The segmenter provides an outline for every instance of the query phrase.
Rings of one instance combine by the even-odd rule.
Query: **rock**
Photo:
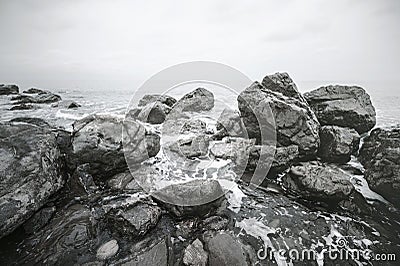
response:
[[[356,153],[358,149],[360,140],[360,136],[354,129],[346,128],[335,126],[322,126],[320,130],[320,146],[318,152],[318,156],[324,161],[328,162],[345,163],[350,161],[351,155]]]
[[[184,252],[183,261],[184,265],[191,266],[206,266],[207,264],[208,256],[207,252],[203,249],[203,245],[201,241],[197,239],[191,243],[185,250]]]
[[[91,164],[88,163],[81,165],[78,166],[71,177],[68,182],[69,186],[70,189],[75,196],[82,196],[89,195],[95,192],[98,188],[96,184],[94,183],[92,175],[88,174],[91,172],[90,169],[90,165]]]
[[[217,134],[219,139],[226,136],[247,138],[247,134],[246,129],[241,118],[240,117],[240,113],[236,111],[227,108],[222,111],[222,112],[217,122],[216,129],[219,130]]]
[[[48,199],[64,185],[64,178],[61,172],[62,164],[62,159],[60,151],[57,145],[57,134],[47,127],[40,127],[30,124],[20,124],[11,123],[7,124],[0,124],[0,155],[1,159],[0,164],[0,237],[10,233],[29,218],[45,204]]]
[[[214,106],[214,96],[211,92],[206,89],[202,88],[198,88],[193,91],[183,96],[173,107],[173,109],[174,109],[185,112],[194,112],[207,111],[211,110]]]
[[[70,109],[81,107],[81,105],[75,102],[71,102],[68,106],[67,108]]]
[[[125,172],[114,175],[113,177],[109,179],[107,183],[108,187],[109,187],[116,190],[132,190],[136,191],[141,190],[141,187],[137,183],[132,175],[130,171],[125,171]],[[145,176],[140,176],[145,179],[147,177]],[[143,169],[142,167],[139,169]]]
[[[304,95],[311,107],[314,111],[321,125],[337,125],[337,126],[353,128],[360,134],[367,132],[375,126],[376,122],[376,113],[369,96],[362,87],[352,86],[330,85],[312,91],[305,94]]]
[[[15,85],[8,85],[0,84],[0,95],[5,95],[18,94],[19,92],[19,87]]]
[[[117,254],[119,248],[117,240],[113,239],[103,244],[98,248],[97,252],[96,257],[101,260],[105,260],[110,258]]]
[[[49,207],[46,207],[41,209],[37,212],[28,220],[23,224],[24,231],[29,234],[32,234],[38,231],[46,225],[50,220],[53,216],[56,210],[57,209],[53,206]]]
[[[179,140],[168,145],[167,148],[168,150],[177,154],[182,157],[189,158],[199,157],[207,155],[208,151],[209,143],[209,137],[204,135],[198,135],[196,136],[195,136],[183,139],[179,139]]]
[[[180,133],[183,134],[193,133],[202,134],[206,133],[206,124],[205,122],[198,119],[193,119],[195,120],[189,120],[185,121],[181,129],[180,128]]]
[[[266,88],[272,91],[281,93],[285,96],[292,98],[295,98],[301,101],[305,101],[304,97],[300,94],[295,83],[294,82],[286,72],[282,73],[277,73],[270,75],[268,75],[263,79],[261,84]]]
[[[166,117],[169,112],[171,108],[164,104],[160,102],[153,102],[155,103],[150,103],[143,107],[143,108],[137,115],[137,119],[144,122],[152,124],[160,124],[164,122],[166,118]]]
[[[240,242],[239,242],[230,235],[226,233],[220,233],[210,239],[207,243],[207,248],[209,252],[209,266],[234,265],[248,265],[245,252]]]
[[[152,94],[150,95],[146,95],[141,99],[140,100],[138,106],[144,106],[149,104],[150,103],[159,102],[170,107],[171,107],[177,102],[175,98],[172,97],[167,95]]]
[[[129,257],[128,258],[118,262],[117,265],[130,266],[140,266],[149,265],[165,266],[170,265],[168,255],[169,257],[168,247],[165,240],[163,240],[152,246],[145,251],[140,254],[136,254]]]
[[[47,93],[49,92],[39,89],[35,88],[31,88],[25,91],[23,91],[23,93],[28,94],[36,94]]]
[[[295,98],[288,97],[276,92],[273,92],[257,82],[255,82],[238,96],[238,101],[240,113],[247,130],[249,138],[256,138],[258,144],[271,144],[275,138],[276,131],[276,140],[279,147],[294,145],[298,146],[299,154],[300,158],[311,158],[315,156],[319,145],[319,124],[314,114],[306,103]],[[265,139],[261,140],[261,132],[266,134]],[[275,128],[273,125],[275,119]]]
[[[49,128],[50,126],[46,121],[40,118],[28,117],[18,117],[10,120],[10,123],[24,123],[34,125],[40,127],[47,127]]]
[[[337,167],[332,165],[328,165],[315,161],[310,162],[300,163],[291,167],[289,171],[282,179],[284,187],[290,191],[298,194],[307,199],[316,199],[331,202],[329,201],[336,202],[345,199],[355,190],[350,180],[351,176],[346,173]]]
[[[73,152],[71,159],[72,169],[81,164],[90,163],[90,173],[94,179],[101,179],[108,178],[118,173],[124,172],[127,168],[127,161],[131,164],[139,163],[156,154],[159,149],[159,138],[150,133],[147,133],[144,127],[135,121],[127,121],[123,123],[122,119],[110,116],[92,115],[81,120],[77,121],[73,124],[74,129],[72,147],[73,145]],[[123,147],[127,156],[125,159]],[[124,135],[121,133],[124,129]]]
[[[125,208],[119,208],[113,209],[107,213],[107,219],[110,227],[111,227],[122,236],[128,236],[133,238],[145,235],[150,229],[154,228],[158,221],[161,215],[161,209],[155,205],[151,205],[144,203],[137,203],[132,206],[128,206]]]
[[[203,180],[202,179],[190,181],[185,183],[173,184],[156,191],[152,195],[152,197],[165,207],[178,218],[187,217],[201,217],[213,212],[220,206],[222,201],[224,198],[224,192],[218,181],[214,180]]]
[[[12,100],[14,105],[23,104],[35,103],[36,104],[44,104],[53,103],[57,102],[61,100],[61,98],[59,95],[49,92],[43,92],[45,93],[41,93],[34,96],[26,95],[20,95],[16,96],[11,99]]]
[[[359,158],[365,169],[365,177],[371,189],[377,192],[397,206],[400,206],[400,127],[391,127],[393,128],[386,129],[378,128],[373,130],[364,140],[360,153]]]
[[[34,106],[30,104],[18,104],[20,105],[16,105],[10,108],[10,111],[19,110],[30,110],[35,109],[35,106]]]

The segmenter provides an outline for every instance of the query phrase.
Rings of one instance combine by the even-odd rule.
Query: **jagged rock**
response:
[[[218,181],[214,180],[195,180],[184,183],[170,185],[154,192],[151,197],[158,201],[172,213],[179,218],[193,216],[201,217],[213,212],[221,205],[221,202],[224,198],[224,192]]]
[[[256,138],[258,144],[268,144],[275,139],[275,131],[278,146],[283,146],[298,145],[299,156],[303,158],[311,158],[315,156],[319,145],[319,124],[314,114],[306,103],[295,98],[284,96],[283,94],[272,91],[257,82],[255,82],[238,96],[238,101],[240,113],[247,130],[249,138]],[[266,134],[263,140],[261,138],[261,132]],[[275,120],[275,126],[273,120]]]
[[[205,122],[198,119],[194,119],[196,120],[191,120],[185,121],[181,129],[180,128],[180,133],[183,134],[193,133],[202,134],[206,133],[206,124]]]
[[[152,246],[143,252],[142,253],[133,255],[127,258],[117,262],[118,265],[131,266],[155,265],[160,266],[165,266],[169,265],[169,254],[167,245],[166,240],[163,240]]]
[[[40,127],[30,124],[11,123],[7,124],[0,124],[0,155],[1,159],[0,164],[0,237],[8,234],[24,222],[45,204],[49,197],[51,196],[63,186],[65,181],[61,172],[62,166],[62,159],[60,151],[57,145],[57,133],[46,127]]]
[[[61,98],[59,95],[49,92],[43,92],[45,93],[40,93],[34,96],[28,95],[20,95],[16,96],[11,99],[12,100],[14,105],[25,104],[33,103],[38,104],[44,104],[53,103],[57,102],[61,100]]]
[[[0,84],[0,95],[5,95],[18,94],[19,92],[19,87],[15,85],[8,85]]]
[[[24,231],[29,234],[32,234],[38,231],[46,225],[50,220],[53,216],[56,210],[57,209],[53,206],[49,207],[46,207],[41,209],[37,212],[28,220],[23,224]]]
[[[107,183],[108,187],[109,187],[116,190],[133,190],[135,191],[140,190],[140,187],[135,180],[130,171],[125,171],[125,172],[114,175],[113,177],[109,179]],[[147,177],[145,176],[140,176],[145,179]],[[139,168],[143,170],[144,167]]]
[[[168,106],[171,107],[177,102],[175,98],[172,97],[167,95],[152,94],[150,95],[146,95],[139,101],[138,106],[144,106],[149,104],[150,103],[159,102]]]
[[[262,81],[262,85],[268,89],[272,91],[278,92],[286,96],[291,98],[295,98],[301,101],[305,101],[304,97],[300,94],[295,83],[294,82],[286,72],[282,73],[277,73],[270,75],[265,76],[263,80]]]
[[[365,169],[365,177],[371,189],[377,192],[397,206],[400,206],[400,127],[394,127],[389,129],[383,129],[379,128],[375,129],[365,138],[361,149],[359,158]]]
[[[320,130],[320,146],[318,152],[318,156],[324,161],[328,162],[345,163],[350,161],[351,155],[356,153],[358,149],[360,138],[359,134],[354,129],[346,128],[335,126],[322,126]]]
[[[36,94],[47,93],[49,92],[39,89],[35,88],[31,88],[25,91],[23,91],[23,93],[28,94]]]
[[[35,106],[34,106],[30,104],[18,104],[20,105],[16,105],[10,108],[10,111],[21,110],[30,110],[35,109]]]
[[[191,266],[206,266],[207,264],[208,256],[207,252],[203,249],[203,245],[201,241],[197,239],[191,243],[185,250],[184,252],[183,261],[184,265]]]
[[[81,105],[75,102],[71,102],[68,106],[67,108],[70,109],[81,107]]]
[[[72,175],[68,182],[69,184],[70,189],[75,196],[78,196],[89,195],[95,192],[98,188],[96,184],[94,183],[92,175],[88,173],[90,173],[90,165],[91,164],[88,163],[81,165],[78,166]]]
[[[337,126],[353,128],[360,134],[367,132],[375,126],[376,122],[376,113],[369,96],[362,87],[354,86],[329,85],[304,94],[304,96],[314,111],[321,125],[337,125]]]
[[[90,173],[94,179],[100,178],[101,179],[108,178],[115,174],[123,172],[127,169],[127,163],[132,164],[139,163],[157,154],[159,149],[159,137],[147,132],[143,126],[135,121],[125,121],[125,124],[120,118],[109,116],[93,115],[77,121],[73,125],[74,129],[72,147],[73,145],[73,152],[71,159],[72,169],[78,165],[88,163],[90,164]],[[123,147],[125,150],[126,157],[125,159]],[[124,129],[124,134],[121,133]]]
[[[117,240],[113,239],[105,243],[98,248],[97,252],[96,257],[101,260],[105,260],[110,258],[117,254],[119,247]]]
[[[116,208],[111,210],[107,213],[107,217],[110,228],[111,227],[117,232],[124,236],[128,236],[133,238],[138,236],[142,236],[146,234],[150,229],[154,228],[158,221],[161,215],[161,209],[155,205],[151,205],[144,203],[136,203],[138,204],[131,205],[124,208]]]
[[[337,167],[325,164],[315,161],[308,162],[300,163],[291,167],[288,173],[286,173],[282,179],[284,187],[290,191],[300,195],[304,198],[311,199],[319,199],[323,201],[339,201],[347,198],[355,190],[350,180],[351,176],[346,173]]]
[[[214,97],[213,93],[203,88],[198,88],[193,91],[183,96],[173,107],[173,109],[180,110],[178,111],[189,112],[187,111],[194,112],[207,111],[212,109],[214,106]]]
[[[160,124],[164,122],[166,118],[166,117],[169,112],[171,108],[168,106],[160,102],[154,102],[148,104],[142,108],[140,112],[136,116],[138,120],[152,124]]]
[[[220,233],[208,240],[207,244],[207,248],[209,252],[209,266],[232,265],[248,265],[246,258],[246,254],[243,248],[241,243],[230,235],[226,233]]]
[[[209,141],[210,141],[208,136],[204,135],[198,135],[184,139],[180,139],[173,143],[168,145],[167,148],[170,152],[176,153],[176,154],[185,158],[191,158],[204,156],[208,153]]]
[[[216,138],[220,139],[226,136],[233,137],[238,137],[247,138],[247,134],[246,129],[241,118],[240,117],[240,112],[236,111],[227,108],[222,111],[222,112],[217,122],[216,128],[218,131],[217,133],[218,137]]]

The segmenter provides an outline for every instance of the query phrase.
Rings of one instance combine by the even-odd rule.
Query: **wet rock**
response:
[[[139,163],[156,154],[159,149],[159,138],[147,132],[143,126],[135,121],[131,121],[124,123],[121,118],[109,116],[93,115],[73,123],[74,129],[72,147],[73,145],[73,153],[71,157],[71,164],[76,167],[78,165],[88,163],[90,164],[90,173],[94,179],[100,178],[101,179],[108,178],[127,169],[127,161],[131,164]],[[125,149],[128,155],[125,159],[123,148]],[[124,135],[121,133],[124,128]]]
[[[19,110],[30,110],[35,109],[35,106],[34,106],[30,104],[18,104],[20,105],[16,105],[10,108],[10,111]]]
[[[324,161],[328,162],[345,163],[350,161],[351,155],[356,153],[358,149],[360,140],[360,136],[354,129],[338,127],[339,126],[322,126],[320,130],[320,139],[321,143],[318,152],[318,156]]]
[[[229,109],[224,109],[221,114],[217,122],[216,128],[218,131],[217,135],[218,135],[219,140],[220,139],[226,136],[233,137],[240,137],[247,138],[247,134],[246,129],[241,118],[240,117],[240,113],[236,111]]]
[[[158,221],[161,215],[161,209],[155,205],[151,205],[144,203],[137,203],[132,206],[128,206],[125,208],[119,208],[113,209],[107,213],[107,219],[110,227],[111,227],[122,236],[128,236],[133,237],[142,236],[146,234],[150,229],[154,228]]]
[[[230,265],[248,265],[245,252],[240,242],[239,242],[230,235],[226,233],[220,233],[208,240],[207,244],[207,248],[209,252],[209,266]]]
[[[194,112],[207,111],[212,109],[214,106],[214,96],[211,92],[206,89],[202,88],[198,88],[193,91],[183,96],[173,107],[173,109],[180,110],[178,111],[189,112],[187,111]]]
[[[365,169],[365,177],[371,189],[377,192],[397,206],[400,206],[400,144],[400,127],[392,127],[394,128],[384,129],[378,128],[373,130],[364,140],[360,153],[359,158]]]
[[[24,231],[29,234],[32,234],[38,231],[46,225],[47,225],[50,220],[53,216],[56,210],[57,209],[53,206],[49,207],[46,207],[41,209],[37,212],[28,220],[23,224]]]
[[[312,91],[305,94],[304,95],[311,107],[314,111],[321,125],[337,125],[337,126],[353,128],[360,134],[367,132],[375,126],[376,122],[376,113],[369,96],[362,87],[352,86],[330,85]]]
[[[186,158],[191,158],[204,156],[208,153],[209,141],[210,141],[208,136],[202,135],[198,135],[189,138],[181,139],[167,146],[168,150]]]
[[[305,101],[304,97],[300,94],[295,83],[294,82],[286,72],[282,72],[284,73],[277,73],[270,75],[268,75],[263,79],[261,84],[266,88],[272,91],[281,93],[285,96],[292,98],[295,98],[301,101]]]
[[[18,94],[19,92],[19,87],[15,85],[8,85],[0,84],[0,95],[5,95]]]
[[[221,203],[224,198],[224,193],[221,186],[218,181],[214,180],[195,180],[184,183],[170,185],[154,192],[151,196],[178,218],[187,217],[200,217],[205,216],[210,213],[215,212],[218,207],[220,207]]]
[[[75,196],[80,196],[89,195],[95,192],[98,188],[96,184],[94,183],[92,175],[88,173],[90,173],[90,164],[86,163],[88,164],[79,165],[74,172],[69,181],[69,185],[70,189]]]
[[[10,123],[24,123],[34,125],[40,127],[50,128],[50,125],[44,120],[40,118],[30,117],[18,117],[10,120]]]
[[[166,118],[166,117],[169,112],[171,108],[166,105],[161,103],[162,102],[153,102],[155,103],[150,103],[143,107],[139,113],[137,115],[137,119],[144,122],[152,124],[160,124],[164,122]]]
[[[355,190],[350,180],[351,176],[347,174],[336,166],[324,164],[316,161],[308,162],[300,163],[291,167],[289,171],[282,179],[284,187],[290,191],[300,195],[304,198],[311,199],[316,199],[324,201],[328,201],[337,202],[344,199],[347,199],[350,194]]]
[[[171,107],[176,103],[176,99],[172,97],[167,95],[151,94],[150,95],[146,95],[139,101],[138,106],[144,106],[149,104],[150,103],[159,102],[170,107]]]
[[[191,120],[185,121],[181,129],[180,128],[180,133],[183,134],[193,133],[202,134],[206,133],[206,124],[205,122],[198,119],[194,119],[196,120]]]
[[[119,247],[117,240],[113,239],[103,244],[98,248],[96,256],[99,260],[105,260],[110,258],[117,254]]]
[[[67,108],[70,109],[81,107],[81,105],[75,102],[71,102],[68,106]]]
[[[155,265],[160,266],[165,266],[169,265],[169,260],[168,255],[169,257],[168,247],[166,241],[162,240],[141,253],[133,255],[127,258],[117,262],[118,265],[131,266]]]
[[[12,100],[14,105],[34,103],[35,104],[46,104],[53,103],[57,102],[61,100],[61,98],[59,95],[49,92],[43,92],[45,93],[41,93],[34,96],[28,95],[20,95],[16,96],[11,99]]]
[[[49,197],[61,188],[64,184],[64,178],[61,171],[62,162],[61,155],[57,142],[57,134],[46,127],[40,127],[30,124],[11,123],[7,124],[0,124],[0,157],[2,158],[0,162],[0,200],[0,237],[8,234],[24,222],[45,204]]]
[[[247,130],[249,138],[256,138],[258,144],[268,144],[275,139],[275,131],[277,143],[279,147],[294,145],[298,145],[299,156],[303,158],[311,158],[315,156],[319,145],[319,124],[314,114],[306,103],[295,98],[284,96],[283,94],[272,91],[257,82],[255,82],[238,96],[238,101],[240,113]],[[266,135],[264,140],[261,140],[261,132]],[[273,125],[275,119],[275,129]]]
[[[35,88],[31,88],[25,91],[23,91],[23,93],[28,94],[37,94],[46,93],[48,92],[40,89]]]
[[[207,252],[203,249],[203,245],[201,241],[197,239],[191,243],[185,250],[184,252],[183,261],[184,265],[191,266],[206,266],[207,264],[208,256]]]
[[[107,183],[108,187],[109,187],[116,190],[133,190],[135,191],[140,190],[140,187],[135,180],[130,171],[125,171],[125,172],[114,175],[113,177],[109,179]],[[144,180],[147,177],[143,176]],[[142,169],[144,168],[139,168]]]

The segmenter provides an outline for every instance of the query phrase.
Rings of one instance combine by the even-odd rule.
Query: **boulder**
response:
[[[185,112],[194,112],[207,111],[211,110],[214,106],[214,97],[213,93],[203,88],[198,88],[193,91],[183,96],[173,107],[174,109]]]
[[[124,207],[118,206],[114,209],[110,210],[106,215],[109,226],[116,232],[123,236],[127,236],[133,238],[144,235],[151,229],[155,227],[161,215],[161,209],[155,205],[152,205],[145,203],[138,202],[138,203]]]
[[[173,143],[168,145],[166,148],[171,152],[176,153],[176,154],[185,158],[190,158],[199,157],[207,155],[208,151],[209,143],[209,137],[205,135],[195,135],[195,136],[183,139],[180,139]]]
[[[39,89],[35,88],[31,88],[25,91],[23,91],[23,93],[28,94],[38,94],[47,93],[49,92]]]
[[[107,182],[108,187],[117,190],[135,190],[133,191],[141,190],[140,187],[135,180],[130,171],[127,171],[117,174],[110,178]],[[145,176],[140,176],[145,179],[147,177]],[[144,167],[139,168],[143,170]],[[137,172],[139,171],[134,171]]]
[[[98,190],[97,186],[94,182],[92,175],[90,173],[90,165],[91,164],[87,163],[82,165],[77,166],[77,167],[72,175],[68,181],[68,185],[71,192],[74,196],[83,196],[92,194]]]
[[[61,100],[61,98],[59,95],[49,92],[43,92],[45,93],[41,93],[34,96],[28,95],[20,95],[16,96],[11,99],[12,100],[14,105],[23,104],[35,103],[36,104],[46,104],[53,103],[57,102]]]
[[[15,85],[8,85],[0,84],[0,95],[5,95],[18,94],[19,92],[19,87]]]
[[[304,96],[316,115],[321,125],[337,125],[337,126],[353,128],[360,134],[367,132],[375,126],[376,122],[376,113],[371,101],[370,97],[363,88],[356,86],[351,86],[331,85],[329,86],[325,86],[304,94]]]
[[[358,133],[354,129],[346,128],[335,126],[322,126],[320,130],[320,146],[318,152],[318,156],[324,161],[328,162],[345,163],[350,161],[351,155],[357,153],[360,141],[360,137]]]
[[[164,122],[166,118],[166,117],[169,112],[171,108],[168,106],[160,102],[154,102],[148,104],[141,109],[141,110],[137,115],[137,119],[144,122],[152,124],[160,124]]]
[[[315,199],[334,203],[348,198],[350,194],[355,190],[350,180],[351,176],[335,166],[321,163],[317,161],[308,162],[300,163],[291,167],[288,173],[283,176],[282,180],[284,188],[307,199]]]
[[[286,72],[282,72],[284,73],[277,73],[270,75],[265,76],[261,84],[268,89],[275,92],[278,92],[288,97],[297,99],[304,102],[305,101],[304,97],[300,94],[295,83],[294,82]]]
[[[57,133],[52,131],[49,127],[41,127],[31,124],[23,123],[8,123],[6,124],[0,124],[0,177],[0,237],[7,235],[28,219],[46,203],[48,199],[64,185],[65,179],[62,173],[62,155],[57,144]]]
[[[35,106],[34,106],[30,104],[23,104],[25,103],[17,105],[12,106],[9,110],[11,111],[20,110],[30,110],[35,109]]]
[[[247,137],[247,133],[239,112],[231,109],[226,108],[222,112],[218,120],[216,125],[217,133],[218,137],[216,138],[220,139],[226,136],[233,137],[241,137],[245,138]]]
[[[238,238],[233,238],[230,234],[224,233],[219,233],[213,237],[208,240],[207,244],[207,248],[209,252],[209,266],[232,265],[248,265],[246,257],[246,253],[241,243],[236,239]]]
[[[170,261],[169,256],[173,255],[169,253],[169,248],[166,239],[164,239],[149,247],[145,250],[138,254],[134,254],[120,261],[117,261],[116,265],[131,266],[137,266],[152,265],[163,266],[172,265],[168,262]]]
[[[149,132],[140,124],[134,120],[130,121],[125,120],[125,124],[119,117],[96,115],[92,115],[77,121],[73,125],[74,128],[72,146],[73,150],[71,158],[71,169],[79,165],[89,163],[90,167],[90,173],[94,179],[101,179],[108,178],[118,173],[124,172],[127,168],[127,162],[130,164],[137,164],[157,154],[159,149],[159,137]],[[124,155],[125,150],[126,159]]]
[[[255,81],[251,86],[243,91],[238,97],[239,110],[248,134],[249,138],[255,138],[258,144],[273,144],[276,135],[277,146],[283,147],[293,145],[298,146],[299,153],[299,157],[304,158],[311,158],[315,156],[319,145],[319,124],[314,114],[306,103],[295,98],[284,96],[283,94],[272,91]],[[261,132],[266,134],[265,139],[261,140]]]
[[[146,95],[139,101],[138,106],[144,106],[149,104],[150,103],[159,102],[170,107],[171,107],[177,102],[175,98],[172,97],[167,95],[151,94],[150,95]]]
[[[50,128],[50,125],[46,121],[41,118],[31,117],[17,117],[10,120],[10,122],[14,124],[19,123],[29,124],[34,125],[40,127]],[[60,134],[60,131],[59,132]]]
[[[359,158],[365,169],[365,177],[371,189],[377,192],[397,206],[400,206],[400,127],[395,127],[387,129],[378,128],[373,130],[364,140],[360,153]]]
[[[208,180],[200,179],[191,181],[185,183],[173,184],[156,191],[152,193],[152,197],[159,202],[173,214],[179,218],[188,217],[201,217],[216,211],[224,198],[224,192],[218,181],[214,180]]]
[[[183,264],[189,266],[205,266],[207,265],[208,257],[208,253],[204,250],[202,242],[198,239],[194,241],[185,249],[183,259]]]
[[[204,121],[197,119],[191,120],[193,119],[185,121],[182,127],[179,132],[181,134],[190,134],[188,133],[202,134],[206,133],[207,127],[206,123]]]
[[[75,102],[71,102],[68,106],[67,108],[70,109],[81,107],[81,105]]]

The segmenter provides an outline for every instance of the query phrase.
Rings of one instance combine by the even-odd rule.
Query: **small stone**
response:
[[[203,249],[203,245],[201,241],[197,239],[185,249],[184,253],[183,262],[185,265],[192,266],[204,266],[207,264],[208,256],[207,252]]]
[[[110,240],[99,247],[97,251],[96,257],[101,260],[105,260],[112,257],[118,252],[119,248],[118,242],[115,240]]]

